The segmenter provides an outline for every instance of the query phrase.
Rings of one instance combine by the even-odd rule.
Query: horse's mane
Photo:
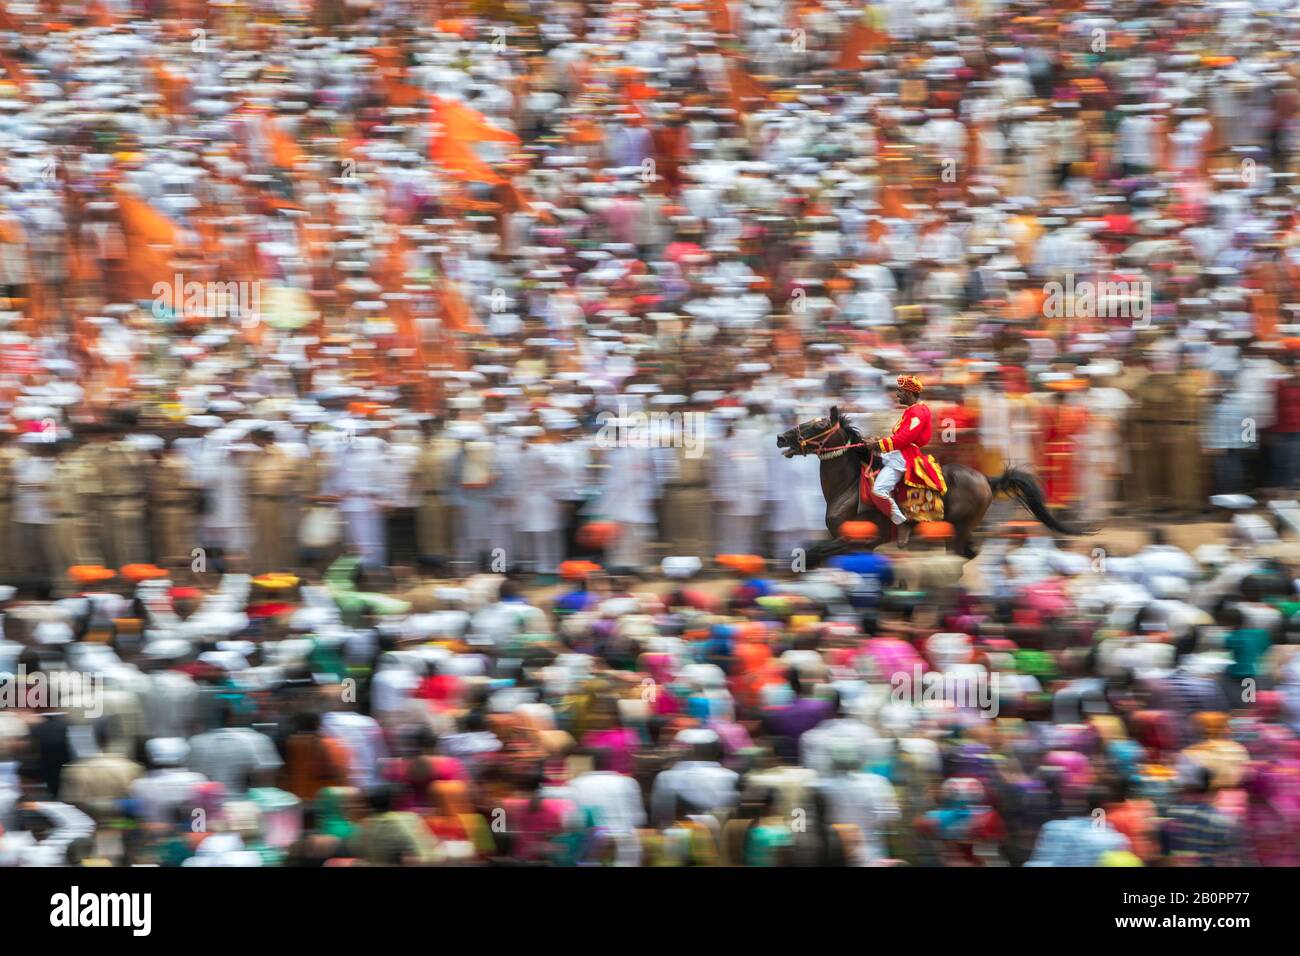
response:
[[[858,427],[848,417],[841,413],[839,417],[840,428],[845,435],[847,444],[856,444],[864,442],[865,438]],[[860,462],[867,460],[872,452],[869,448],[862,447],[848,449],[847,453]]]

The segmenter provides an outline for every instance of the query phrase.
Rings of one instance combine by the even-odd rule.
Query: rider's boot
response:
[[[909,543],[911,531],[911,527],[910,522],[906,522],[896,526],[896,544],[899,549],[905,549]]]

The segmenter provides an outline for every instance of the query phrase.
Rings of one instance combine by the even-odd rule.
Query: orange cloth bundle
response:
[[[569,560],[560,564],[559,569],[560,576],[566,580],[581,580],[594,573],[601,572],[602,566],[594,562],[583,560]]]
[[[839,531],[842,536],[851,540],[860,541],[870,541],[876,539],[879,535],[879,529],[874,523],[867,521],[848,521],[841,525]]]
[[[129,582],[138,583],[142,581],[159,579],[167,577],[168,572],[154,564],[130,564],[123,566],[120,570],[122,577]]]
[[[116,573],[111,569],[98,565],[76,565],[69,568],[69,576],[74,583],[81,585],[88,585],[110,580],[116,577]]]
[[[742,555],[723,554],[715,556],[717,563],[722,566],[744,575],[754,575],[763,571],[766,566],[766,562],[764,558],[758,555]]]
[[[927,540],[945,540],[954,536],[954,528],[950,523],[943,521],[920,522],[916,529],[919,538]]]

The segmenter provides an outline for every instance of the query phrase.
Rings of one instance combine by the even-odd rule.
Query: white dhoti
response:
[[[892,496],[894,488],[906,473],[906,461],[901,451],[891,451],[881,454],[881,466],[872,487],[874,494],[889,501],[891,510],[890,519],[896,525],[904,524],[907,519]]]
[[[625,567],[643,567],[646,562],[646,551],[653,534],[653,525],[639,522],[620,522],[619,532],[610,549],[609,558],[614,565]]]
[[[539,574],[547,575],[556,573],[561,559],[563,547],[562,534],[557,530],[525,531],[519,533],[521,541],[521,565]]]
[[[493,501],[480,491],[471,491],[464,494],[459,515],[459,534],[457,544],[457,561],[462,566],[477,569],[480,563],[493,549]]]
[[[364,507],[348,507],[346,501],[343,511],[345,526],[344,539],[358,552],[363,566],[372,569],[382,568],[387,565],[386,530],[383,511],[367,501]]]
[[[726,514],[716,515],[720,549],[727,554],[754,554],[757,548],[757,536],[759,516]]]
[[[797,552],[806,548],[809,543],[816,541],[819,537],[824,536],[824,527],[817,529],[805,529],[774,532],[773,537],[774,541],[772,557],[779,561],[792,563],[797,556]]]

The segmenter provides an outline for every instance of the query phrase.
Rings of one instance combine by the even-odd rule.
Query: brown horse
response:
[[[820,460],[822,492],[826,502],[825,521],[834,540],[816,545],[808,554],[809,565],[814,565],[833,555],[862,547],[862,542],[850,541],[839,534],[844,522],[870,518],[882,529],[890,528],[890,518],[870,502],[863,504],[859,498],[860,471],[874,453],[856,428],[832,406],[829,417],[803,423],[777,436],[777,444],[788,458],[796,455],[817,454]],[[1073,535],[1084,533],[1067,525],[1049,510],[1038,485],[1030,474],[1012,467],[992,480],[970,467],[951,463],[943,468],[948,488],[943,500],[945,520],[953,526],[954,534],[947,548],[969,559],[976,555],[972,537],[996,494],[1005,493],[1020,501],[1041,524],[1058,533]]]

